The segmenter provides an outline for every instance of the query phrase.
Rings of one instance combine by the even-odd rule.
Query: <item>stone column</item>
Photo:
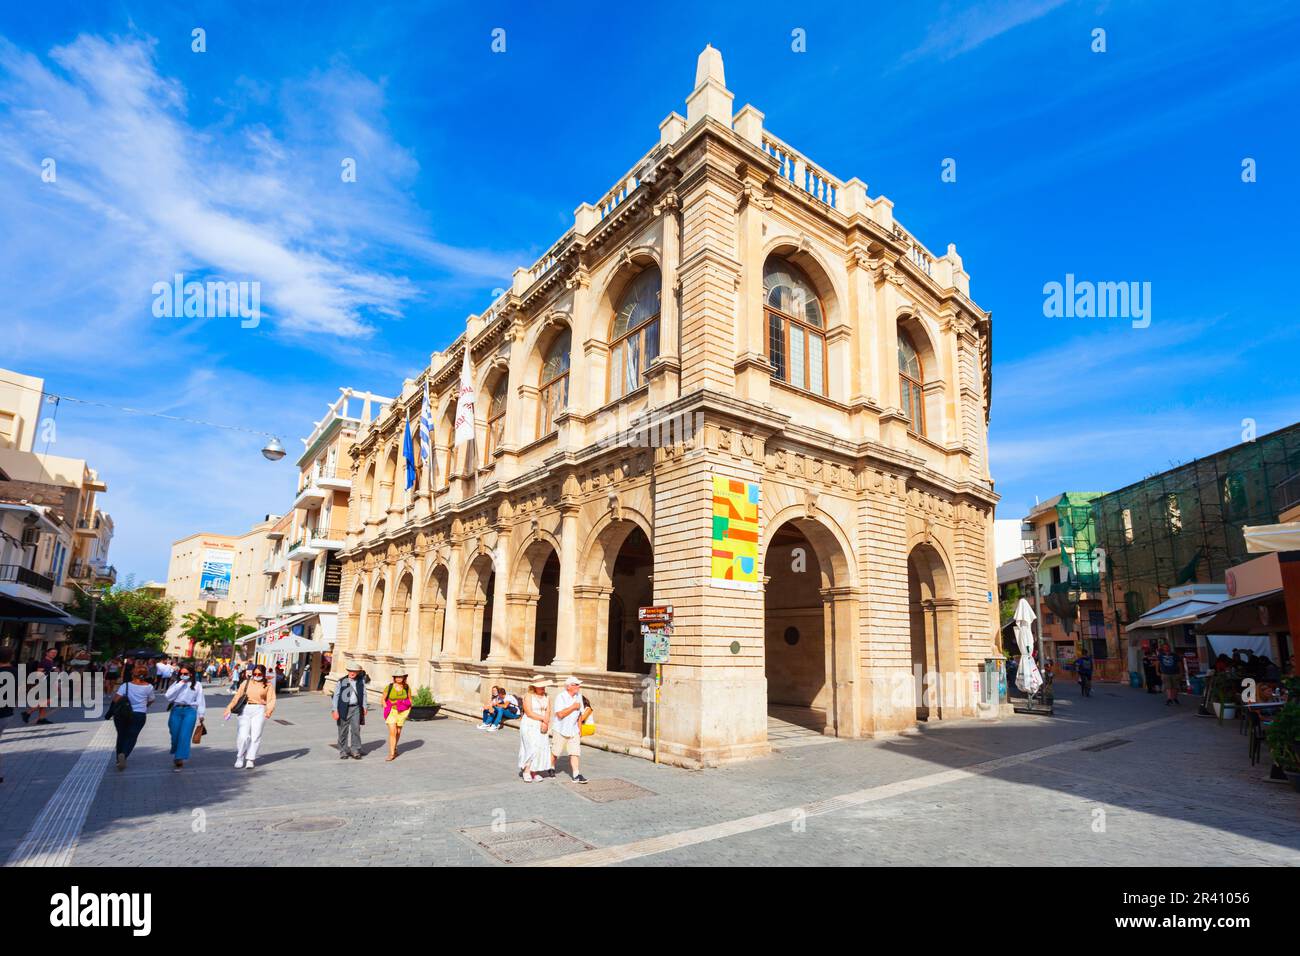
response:
[[[561,515],[560,544],[560,573],[557,614],[556,653],[554,666],[561,669],[575,669],[580,660],[580,641],[575,610],[575,588],[577,581],[578,547],[578,516],[579,510],[577,481],[570,475],[565,482],[565,495],[560,505]]]
[[[831,636],[830,675],[834,691],[827,729],[842,737],[858,737],[861,732],[861,703],[857,689],[858,655],[857,624],[860,599],[852,588],[846,586],[822,589],[825,634]]]

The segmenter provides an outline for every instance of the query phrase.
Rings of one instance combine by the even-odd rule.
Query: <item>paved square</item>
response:
[[[254,771],[233,768],[234,724],[220,721],[224,694],[211,695],[210,733],[182,774],[171,771],[164,712],[152,713],[127,770],[116,772],[101,734],[107,723],[61,712],[52,726],[16,726],[0,738],[0,858],[12,865],[175,865],[177,845],[187,847],[194,865],[247,865],[250,835],[269,865],[501,865],[505,862],[558,865],[1153,864],[1185,865],[1300,865],[1300,796],[1287,784],[1266,783],[1267,766],[1250,767],[1236,724],[1197,717],[1190,697],[1175,709],[1140,691],[1103,685],[1090,700],[1066,686],[1055,718],[1024,717],[927,725],[919,733],[891,738],[780,747],[768,758],[706,771],[687,771],[596,750],[583,751],[587,788],[568,783],[563,762],[556,781],[524,785],[516,775],[516,733],[481,734],[457,718],[408,723],[398,761],[384,762],[383,724],[367,724],[364,760],[338,760],[327,699],[314,695],[283,699]]]

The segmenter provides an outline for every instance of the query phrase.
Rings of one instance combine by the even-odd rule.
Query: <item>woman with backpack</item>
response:
[[[156,697],[148,666],[139,662],[134,668],[131,680],[117,689],[108,712],[105,716],[113,719],[117,733],[116,742],[116,766],[118,771],[125,770],[126,762],[138,740],[139,735],[145,724],[148,707]]]
[[[204,687],[198,680],[196,668],[182,664],[178,669],[178,680],[167,690],[165,695],[171,706],[168,723],[171,740],[170,751],[174,759],[174,771],[180,772],[185,760],[189,759],[195,726],[202,723],[205,712]]]
[[[386,761],[393,761],[396,757],[401,731],[412,705],[412,696],[408,681],[408,676],[404,670],[400,669],[392,675],[391,681],[387,686],[382,697],[384,720],[388,727],[389,751]]]

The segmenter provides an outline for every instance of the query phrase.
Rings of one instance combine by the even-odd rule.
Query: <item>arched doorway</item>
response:
[[[534,650],[532,663],[536,666],[549,666],[555,658],[557,651],[557,637],[560,567],[558,555],[552,550],[543,568],[538,585],[538,598],[534,629]]]
[[[430,573],[422,590],[418,624],[421,659],[428,660],[436,652],[444,652],[449,649],[444,647],[446,605],[447,601],[448,569],[443,565],[438,565]]]
[[[347,620],[348,624],[346,647],[353,651],[359,651],[363,649],[364,636],[362,632],[362,610],[364,599],[364,586],[358,582],[353,594]],[[342,663],[341,657],[334,658]]]
[[[382,577],[376,584],[373,591],[369,610],[368,631],[366,645],[366,650],[373,652],[378,650],[380,646],[382,617],[386,586]]]
[[[485,661],[491,653],[492,645],[492,626],[496,572],[492,571],[487,577],[484,587],[480,633],[479,661]]]
[[[492,604],[495,587],[495,578],[492,555],[482,550],[474,556],[465,572],[464,583],[459,596],[456,635],[457,655],[467,660],[484,660],[491,650]]]
[[[649,539],[639,526],[633,526],[623,541],[612,564],[610,577],[612,590],[609,603],[606,664],[608,670],[629,673],[649,673],[651,666],[643,661],[643,651],[638,618],[638,608],[653,604],[653,550]]]
[[[834,726],[833,693],[830,676],[832,655],[826,627],[823,591],[826,583],[816,549],[794,521],[781,525],[773,535],[765,553],[765,663],[769,715],[819,732]]]
[[[407,649],[408,616],[413,592],[413,575],[408,571],[400,579],[390,613],[389,631],[387,637],[387,649],[390,654],[405,654]]]
[[[959,665],[955,616],[956,607],[946,566],[939,552],[930,544],[922,543],[914,547],[908,557],[909,623],[913,681],[916,697],[916,716],[919,721],[943,716],[944,682],[957,680]]]

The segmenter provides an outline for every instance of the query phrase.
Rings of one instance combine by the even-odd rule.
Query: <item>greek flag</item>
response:
[[[426,467],[431,466],[433,461],[433,449],[431,437],[433,430],[433,411],[429,394],[429,382],[426,374],[423,393],[423,404],[418,424],[421,457]]]

